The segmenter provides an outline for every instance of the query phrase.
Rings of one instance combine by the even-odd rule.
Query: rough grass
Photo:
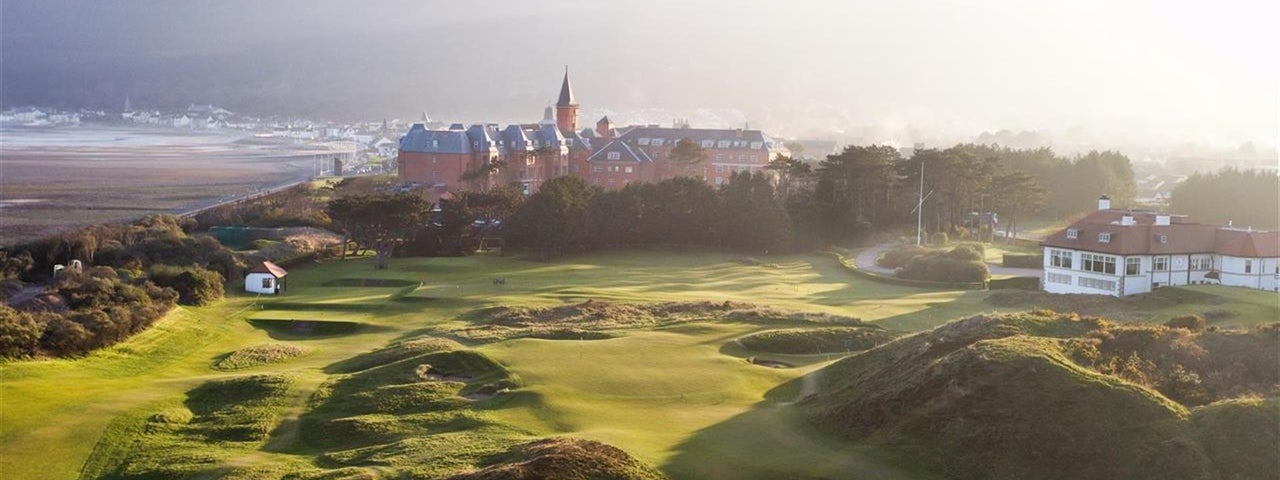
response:
[[[735,302],[668,302],[645,304],[634,304],[595,300],[589,300],[577,304],[537,308],[500,306],[482,310],[465,318],[476,324],[457,329],[450,333],[462,338],[475,341],[496,341],[517,338],[567,339],[595,339],[608,337],[608,331],[626,329],[653,328],[704,320],[773,324],[803,323],[840,324],[862,324],[857,318],[818,313],[786,311]]]
[[[397,342],[356,356],[331,365],[328,370],[337,373],[352,373],[368,369],[372,367],[426,354],[459,350],[464,347],[457,342],[449,339],[432,337],[420,337]]]
[[[144,421],[124,426],[117,443],[103,446],[96,461],[86,465],[82,478],[134,479],[177,478],[218,471],[220,465],[261,445],[275,426],[287,393],[294,384],[294,378],[282,375],[253,375],[210,381],[188,392],[182,405],[162,409],[144,417]]]
[[[930,468],[947,477],[960,479],[1069,478],[1230,478],[1205,452],[1247,440],[1248,432],[1215,431],[1223,437],[1205,443],[1194,431],[1189,410],[1154,390],[1083,367],[1071,359],[1069,343],[1107,326],[1105,321],[1047,312],[976,316],[897,340],[826,367],[818,393],[801,401],[801,408],[815,426],[850,439],[884,445],[915,459],[930,459]],[[1247,472],[1248,478],[1264,478],[1266,469]]]
[[[803,328],[765,331],[746,336],[737,341],[745,348],[755,352],[787,354],[827,354],[835,352],[854,352],[868,349],[887,342],[900,335],[901,333],[889,331],[873,325],[854,327]]]
[[[661,480],[667,477],[651,467],[640,462],[621,450],[599,442],[567,438],[556,438],[540,440],[516,446],[500,455],[485,460],[485,468],[449,477],[449,480],[523,480],[546,479],[569,480]]]
[[[247,347],[231,352],[213,363],[214,368],[221,370],[236,370],[283,362],[302,355],[308,350],[300,346],[280,344],[262,344]]]
[[[1254,397],[1228,400],[1197,408],[1191,412],[1195,435],[1208,458],[1217,469],[1219,479],[1265,478],[1263,474],[1280,472],[1280,441],[1280,398],[1263,399]]]
[[[1000,308],[1014,308],[1026,310],[1043,309],[1066,312],[1074,312],[1084,315],[1100,315],[1113,320],[1129,322],[1163,323],[1176,315],[1199,314],[1211,323],[1226,326],[1247,326],[1276,321],[1280,316],[1280,295],[1270,292],[1234,287],[1210,286],[1191,286],[1174,288],[1162,288],[1150,293],[1118,298],[1104,295],[1063,295],[1034,291],[994,291],[984,300],[987,304]]]

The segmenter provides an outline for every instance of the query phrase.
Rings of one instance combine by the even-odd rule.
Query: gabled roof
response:
[[[652,162],[652,158],[645,152],[641,149],[632,147],[624,142],[617,140],[610,142],[586,159],[588,162],[601,161],[610,161],[617,162],[621,161],[636,162]],[[620,159],[610,160],[607,155],[612,152],[617,152]]]
[[[1219,230],[1215,250],[1218,254],[1240,257],[1280,257],[1280,232],[1272,232],[1252,231],[1224,228]]]
[[[401,138],[399,150],[407,152],[436,153],[469,154],[473,152],[467,133],[461,130],[427,130],[422,123],[415,123],[406,135]]]
[[[560,107],[572,106],[576,106],[578,105],[572,91],[568,74],[568,67],[566,66],[564,77],[558,100],[556,105]]]
[[[1066,228],[1047,237],[1041,244],[1045,246],[1119,255],[1159,255],[1209,253],[1245,257],[1280,257],[1280,232],[1248,231],[1194,223],[1186,216],[1171,214],[1167,225],[1156,225],[1157,213],[1109,209],[1096,211]],[[1132,224],[1124,224],[1125,216],[1132,217]],[[1108,241],[1103,241],[1098,234],[1108,234]],[[1075,238],[1069,238],[1073,229]]]
[[[287,276],[287,271],[281,267],[269,261],[264,261],[249,270],[248,273],[262,273],[269,274],[277,278],[282,278]]]

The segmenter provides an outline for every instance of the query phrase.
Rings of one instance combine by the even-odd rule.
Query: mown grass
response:
[[[321,434],[306,435],[306,421],[324,413],[324,392],[342,391],[341,378],[361,376],[380,365],[422,355],[443,355],[459,350],[456,344],[409,345],[425,332],[445,332],[472,325],[468,311],[500,305],[538,307],[594,300],[633,303],[684,301],[765,305],[777,309],[856,317],[891,330],[917,331],[972,312],[1025,308],[984,303],[989,292],[927,291],[863,281],[842,270],[828,257],[802,255],[772,256],[745,263],[739,255],[713,252],[630,251],[602,253],[545,263],[493,256],[394,260],[389,270],[374,270],[372,259],[335,260],[291,271],[289,292],[277,298],[236,295],[213,306],[179,309],[150,330],[128,341],[80,359],[7,363],[0,366],[0,470],[15,478],[75,478],[97,445],[127,444],[136,434],[124,426],[145,426],[152,414],[181,406],[188,392],[228,375],[212,366],[225,353],[264,343],[305,346],[309,354],[253,371],[287,374],[296,382],[279,411],[277,424],[263,444],[217,460],[232,475],[284,470],[310,475],[326,471],[361,472],[378,462],[449,463],[441,458],[466,458],[459,466],[543,436],[567,435],[606,442],[680,479],[734,471],[740,478],[842,477],[854,472],[885,477],[918,478],[920,474],[879,452],[819,433],[785,406],[802,391],[802,377],[827,363],[828,357],[811,357],[789,370],[754,366],[722,350],[735,339],[772,328],[749,322],[699,321],[626,330],[615,338],[596,340],[513,339],[486,344],[476,349],[502,367],[520,388],[479,403],[461,397],[494,381],[470,380],[456,391],[428,392],[421,388],[372,383],[367,386],[427,398],[441,409],[394,414],[373,411],[355,414],[359,401],[328,419],[370,433],[365,446],[341,451],[308,443]],[[249,319],[358,322],[358,330],[323,335],[299,335],[288,328],[257,328]],[[334,279],[381,279],[422,284],[406,294],[362,280],[359,286],[325,286]],[[1273,298],[1262,292],[1241,292],[1238,302],[1263,303]],[[371,407],[392,409],[398,393],[383,400],[363,397]],[[424,429],[443,433],[429,441],[413,437]],[[112,464],[110,455],[100,454],[89,465]],[[506,285],[493,285],[492,277],[506,277]],[[1209,309],[1190,300],[1183,307]],[[1231,302],[1210,308],[1234,308]],[[472,447],[482,453],[464,455]]]

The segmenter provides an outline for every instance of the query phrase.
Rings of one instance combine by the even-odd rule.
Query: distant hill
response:
[[[933,463],[927,466],[949,478],[970,479],[1064,478],[1202,479],[1273,478],[1280,461],[1280,401],[1276,400],[1277,330],[1273,325],[1249,332],[1189,330],[1159,326],[1114,326],[1103,320],[1045,312],[971,317],[903,338],[833,364],[822,371],[820,392],[799,403],[811,423],[845,438],[887,446],[911,458]],[[1169,397],[1183,398],[1185,402],[1218,401],[1191,409]]]

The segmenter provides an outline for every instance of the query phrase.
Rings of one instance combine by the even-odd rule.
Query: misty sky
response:
[[[3,1],[0,101],[6,106],[37,104],[118,108],[128,94],[138,106],[167,107],[207,101],[252,114],[289,113],[350,119],[413,118],[425,111],[444,121],[533,121],[556,93],[560,74],[568,63],[585,116],[611,113],[619,122],[666,121],[677,113],[727,122],[744,121],[782,135],[816,135],[869,127],[890,132],[913,130],[920,136],[962,137],[996,129],[1031,130],[1106,142],[1237,144],[1249,140],[1268,146],[1277,144],[1280,91],[1280,17],[1275,0],[1030,2],[1025,0],[856,2],[824,1],[625,2],[568,0],[458,2],[156,1],[28,2]]]

